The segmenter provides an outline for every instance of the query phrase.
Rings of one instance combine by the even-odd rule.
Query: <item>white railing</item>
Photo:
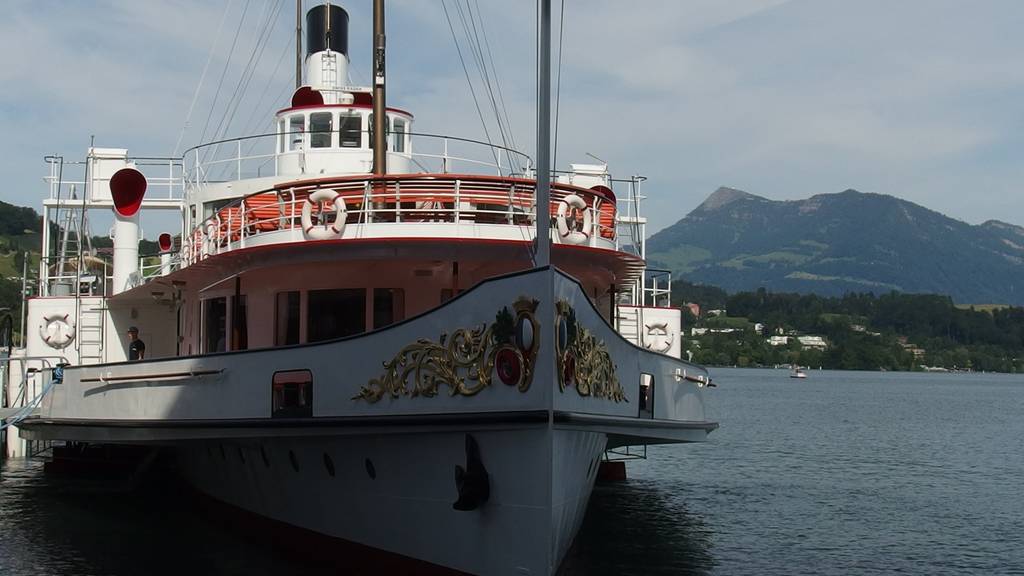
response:
[[[70,255],[66,257],[50,256],[40,258],[39,268],[40,288],[39,296],[102,296],[110,293],[112,278],[110,264],[104,259],[87,254],[83,256],[86,261],[83,270],[79,271],[79,259],[77,255]]]
[[[89,174],[87,169],[88,161],[65,161],[61,156],[47,156],[43,159],[48,165],[48,174],[43,179],[48,184],[49,199],[59,200],[71,207],[81,207],[84,198],[88,199],[92,193],[87,184],[87,179],[95,180],[94,175]],[[145,175],[147,182],[147,199],[160,199],[177,200],[183,198],[184,188],[182,162],[181,158],[128,157],[126,161]],[[71,200],[73,194],[77,200]]]
[[[400,223],[464,223],[534,226],[535,181],[521,178],[427,174],[343,177],[321,180],[307,186],[270,189],[252,194],[223,206],[214,214],[194,226],[183,243],[181,261],[188,264],[237,247],[245,247],[248,240],[263,235],[290,230],[301,230],[301,213],[309,195],[318,190],[329,189],[337,195],[334,201],[345,202],[347,224]],[[599,191],[553,182],[551,191],[550,214],[557,214],[560,201],[568,195],[576,195],[582,198],[591,214],[591,229],[585,231],[591,246],[603,245],[614,246],[615,236],[616,207],[614,199]],[[325,202],[318,212],[318,218],[334,213],[333,202]],[[579,227],[579,219],[569,223]]]
[[[325,154],[369,156],[373,150],[364,148],[311,148],[309,138],[310,132],[297,132],[271,133],[223,140],[199,145],[186,151],[182,157],[185,184],[187,188],[200,187],[206,184],[278,175],[278,158],[283,156]],[[389,149],[389,154],[407,157],[412,166],[424,172],[437,173],[484,173],[500,176],[531,175],[533,167],[532,159],[524,153],[501,146],[464,138],[422,133],[408,133],[415,138],[416,151],[399,152]],[[279,138],[290,140],[295,136],[302,136],[303,142],[299,148],[278,153]]]

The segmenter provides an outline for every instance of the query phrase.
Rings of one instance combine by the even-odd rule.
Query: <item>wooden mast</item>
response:
[[[302,86],[302,81],[302,0],[296,0],[296,28],[295,61],[295,86],[296,90]]]
[[[387,141],[387,121],[385,96],[385,35],[384,0],[374,0],[373,9],[373,140],[373,172],[377,175],[387,174],[387,167],[386,163],[387,155],[386,145]]]

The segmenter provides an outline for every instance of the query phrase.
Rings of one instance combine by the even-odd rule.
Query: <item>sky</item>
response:
[[[562,46],[558,99],[556,165],[605,159],[616,177],[643,175],[648,234],[678,221],[721,185],[779,200],[792,200],[849,189],[895,195],[972,224],[997,219],[1024,226],[1024,39],[1024,4],[1016,0],[857,0],[668,0],[664,1],[566,0],[553,1],[555,57]],[[294,2],[284,0],[6,1],[0,32],[0,165],[6,178],[0,200],[38,208],[45,193],[43,155],[82,159],[93,135],[97,146],[128,148],[132,155],[170,157],[202,141],[270,131],[272,112],[287,105],[294,83]],[[516,146],[532,156],[535,142],[536,6],[529,0],[388,0],[388,103],[416,114],[415,131],[481,139],[497,140],[498,128],[460,18],[472,12],[494,92]],[[351,79],[367,85],[370,66],[371,1],[342,2],[350,14]],[[483,122],[477,112],[445,10],[450,18],[482,110]]]

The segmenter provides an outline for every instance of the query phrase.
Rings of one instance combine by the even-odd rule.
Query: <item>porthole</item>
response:
[[[376,473],[374,465],[372,461],[368,457],[365,460],[365,465],[366,471],[371,480],[376,478]]]
[[[335,468],[332,459],[327,453],[323,453],[323,459],[324,465],[327,472],[331,477],[335,477]]]
[[[270,466],[270,462],[266,452],[265,448],[261,443],[260,447],[260,451],[261,457],[266,467],[269,468]]]
[[[299,466],[297,458],[295,454],[292,450],[289,450],[289,459],[294,470],[297,472],[299,471]]]

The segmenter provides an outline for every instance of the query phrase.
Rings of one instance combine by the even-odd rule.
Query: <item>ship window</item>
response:
[[[233,350],[245,350],[248,348],[247,319],[247,300],[246,295],[241,295],[231,298],[234,305],[232,312],[233,317],[232,324],[233,336],[232,340],[233,344]]]
[[[295,291],[277,293],[276,298],[275,331],[275,346],[299,344],[300,320],[300,293]]]
[[[315,342],[362,333],[366,331],[366,289],[333,289],[331,290],[312,290],[308,292],[307,333],[307,342]]]
[[[362,116],[357,112],[342,112],[339,116],[338,128],[339,132],[340,144],[341,148],[357,148],[361,147],[361,138],[362,134],[361,127]]]
[[[369,148],[372,149],[374,148],[374,114],[370,113],[368,116],[368,124]],[[385,134],[388,135],[391,130],[388,124],[390,118],[386,117],[385,122]],[[387,136],[386,139],[387,142]]]
[[[284,417],[288,418],[301,417],[311,417],[313,401],[312,376],[310,370],[291,370],[274,372],[272,379],[272,417]],[[290,455],[293,465],[295,465],[294,455]],[[265,455],[263,460],[267,462]]]
[[[394,118],[393,123],[393,144],[395,152],[405,152],[405,135],[407,123],[404,119],[398,118]]]
[[[330,112],[318,112],[310,115],[310,135],[312,148],[330,148],[332,143],[333,123],[333,114]]]
[[[653,417],[653,407],[655,383],[653,374],[641,373],[640,377],[639,392],[639,407],[640,416]]]
[[[204,333],[204,352],[208,353],[217,352],[222,352],[226,350],[226,327],[227,305],[225,297],[207,299],[203,303]]]
[[[373,294],[373,325],[374,329],[381,328],[402,320],[404,319],[404,290],[400,288],[391,289],[389,288],[375,288]]]
[[[288,132],[289,150],[299,150],[303,149],[303,143],[305,128],[305,117],[299,113],[298,115],[294,115],[289,118],[289,128]]]

